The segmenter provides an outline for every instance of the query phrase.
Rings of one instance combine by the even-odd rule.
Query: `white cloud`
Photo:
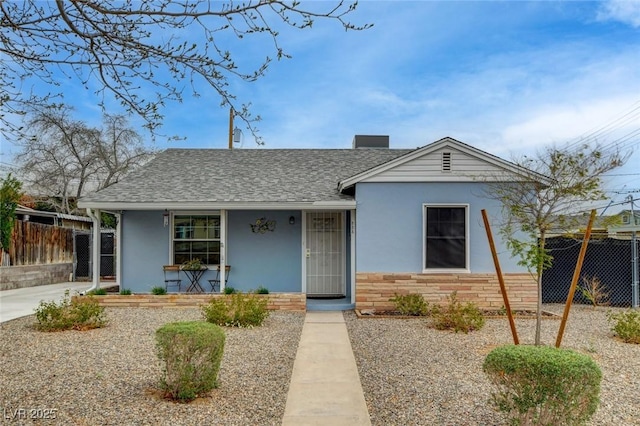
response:
[[[621,22],[629,25],[635,28],[640,28],[640,0],[609,0],[602,3],[598,15],[598,19],[606,21],[607,20],[612,20]]]

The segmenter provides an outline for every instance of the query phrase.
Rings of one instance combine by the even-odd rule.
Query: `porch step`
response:
[[[334,300],[312,299],[307,299],[306,306],[306,311],[338,311],[355,310],[355,304],[349,303],[344,300]]]

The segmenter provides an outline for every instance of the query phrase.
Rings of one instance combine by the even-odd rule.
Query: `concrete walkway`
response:
[[[38,307],[41,300],[48,301],[60,301],[64,295],[66,289],[70,289],[70,295],[83,291],[91,287],[92,283],[88,282],[68,282],[56,284],[46,285],[25,288],[6,290],[0,291],[0,322],[4,322],[13,319],[34,314],[34,309]]]
[[[371,424],[346,326],[342,312],[338,311],[323,312],[307,311],[292,374],[282,426],[317,425],[350,426]]]

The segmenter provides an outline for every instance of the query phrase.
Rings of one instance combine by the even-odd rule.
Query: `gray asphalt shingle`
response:
[[[352,176],[412,151],[391,149],[264,149],[234,150],[212,149],[169,149],[160,153],[141,169],[127,176],[121,181],[95,193],[83,197],[82,202],[119,202],[142,203],[183,202],[293,202],[342,200],[352,198],[337,191],[338,181]]]

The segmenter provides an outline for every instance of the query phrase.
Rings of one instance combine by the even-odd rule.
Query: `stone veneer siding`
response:
[[[213,298],[223,297],[226,295],[218,294],[177,294],[159,295],[143,294],[121,295],[117,294],[113,295],[104,295],[94,296],[101,306],[108,307],[138,307],[161,308],[184,308],[197,307],[207,303]],[[299,293],[271,293],[266,295],[256,295],[259,297],[267,297],[268,301],[267,310],[306,311],[306,295]],[[74,296],[74,298],[85,298],[88,296]]]
[[[443,303],[446,297],[457,290],[458,299],[463,302],[469,301],[474,302],[480,309],[498,309],[504,305],[497,274],[433,274],[389,273],[377,272],[375,273],[356,273],[356,309],[375,309],[381,311],[394,310],[394,303],[388,300],[399,294],[420,293],[429,303]],[[513,310],[535,310],[537,302],[537,283],[530,274],[513,274],[503,274],[510,305]]]
[[[68,282],[73,269],[73,263],[67,263],[48,264],[38,265],[25,265],[0,267],[0,290],[5,290],[29,287],[59,283]]]

